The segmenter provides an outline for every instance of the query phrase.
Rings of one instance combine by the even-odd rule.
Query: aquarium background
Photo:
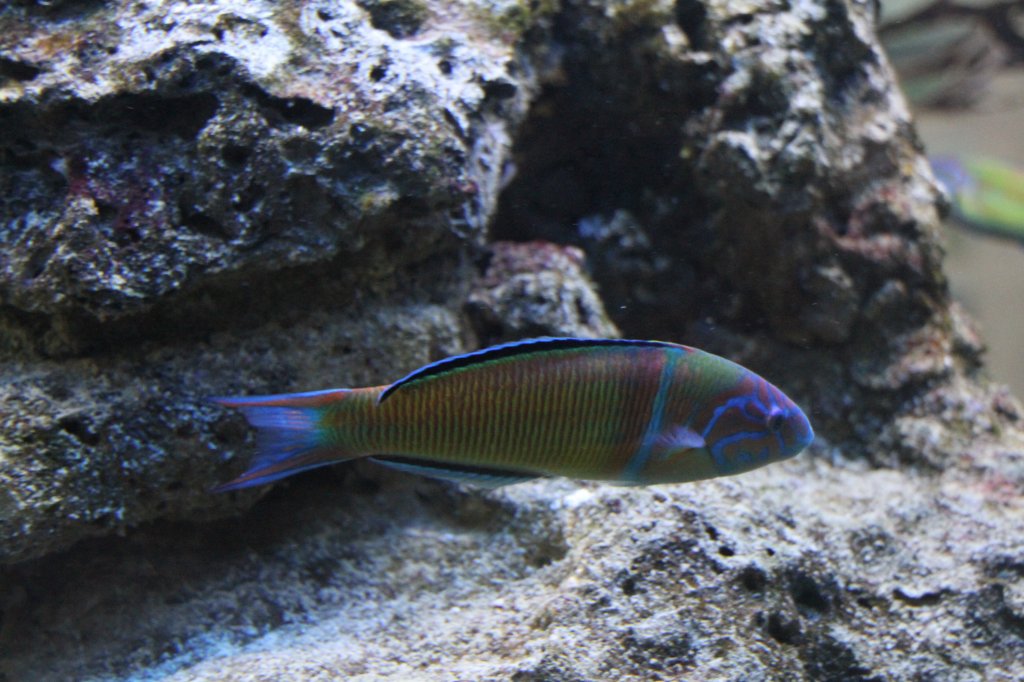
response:
[[[1024,168],[1024,43],[1021,36],[1023,3],[987,2],[935,2],[916,0],[888,0],[882,3],[880,33],[915,113],[917,128],[929,156],[989,156]],[[953,294],[978,321],[988,347],[987,364],[993,378],[1011,385],[1018,394],[1024,393],[1024,356],[1021,352],[1021,340],[1024,336],[1024,242],[972,231],[952,218],[948,219],[944,242],[948,250],[945,265]]]

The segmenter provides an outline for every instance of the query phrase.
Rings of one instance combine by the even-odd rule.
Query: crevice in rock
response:
[[[804,668],[809,679],[825,682],[882,682],[885,678],[879,675],[874,675],[871,670],[860,663],[851,647],[827,635],[815,635],[810,638],[807,650],[804,654]]]
[[[680,28],[688,38],[693,48],[699,50],[709,49],[708,38],[706,33],[707,11],[703,3],[698,0],[678,0],[675,4],[675,19]]]
[[[801,611],[819,614],[827,614],[831,609],[830,599],[812,576],[801,570],[792,570],[788,577],[788,588],[794,602]]]
[[[270,94],[261,88],[251,83],[242,85],[242,92],[257,103],[267,121],[273,126],[279,126],[285,123],[299,125],[309,130],[314,130],[329,125],[335,119],[335,110],[331,107],[326,107],[304,97],[278,97]]]
[[[30,63],[13,59],[0,55],[0,79],[8,79],[23,82],[33,81],[44,70]]]
[[[109,129],[120,128],[124,126],[155,134],[173,135],[186,140],[194,139],[216,113],[220,104],[217,96],[208,92],[196,92],[175,96],[152,94],[119,94],[104,99],[94,105],[86,107],[80,106],[69,111],[69,117],[87,124]],[[69,120],[68,125],[76,125],[75,120]]]
[[[615,43],[587,50],[577,47],[566,54],[562,66],[564,80],[544,85],[519,133],[513,153],[517,175],[501,195],[492,233],[496,239],[516,241],[543,240],[582,247],[590,258],[590,265],[612,319],[628,334],[666,338],[669,327],[677,328],[698,314],[690,273],[699,269],[697,251],[706,247],[700,219],[706,208],[695,188],[690,166],[677,161],[685,139],[684,122],[717,100],[718,66],[713,62],[678,61],[657,74],[647,68],[642,48],[634,47],[654,38],[657,27],[639,27],[629,35],[630,45]],[[585,18],[569,7],[555,19],[553,33],[563,44],[578,45],[595,37],[578,35]],[[682,309],[669,320],[654,311],[654,301],[664,295],[679,301]],[[595,63],[595,51],[609,56]],[[669,203],[686,210],[677,214]]]
[[[419,0],[357,0],[357,4],[370,14],[370,24],[375,28],[387,32],[392,38],[401,39],[413,37],[419,32],[429,12],[427,4]]]

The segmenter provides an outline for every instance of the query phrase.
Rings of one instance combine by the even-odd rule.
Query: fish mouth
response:
[[[794,456],[809,447],[815,437],[814,431],[806,415],[803,411],[798,409],[798,413],[796,421],[796,427],[794,430],[794,439],[791,448],[790,456]]]

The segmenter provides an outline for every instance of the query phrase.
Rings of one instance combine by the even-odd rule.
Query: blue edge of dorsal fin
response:
[[[412,372],[388,386],[377,399],[378,405],[399,389],[413,382],[469,366],[529,353],[603,346],[661,347],[688,350],[687,346],[659,341],[599,338],[555,337],[540,337],[510,342],[442,359],[426,365]]]

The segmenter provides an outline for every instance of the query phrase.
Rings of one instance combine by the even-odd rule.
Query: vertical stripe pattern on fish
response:
[[[813,440],[812,428],[801,409],[769,382],[735,363],[690,347],[663,342],[602,339],[543,338],[505,344],[432,363],[387,386],[267,396],[215,399],[222,405],[240,408],[262,436],[261,449],[247,472],[217,489],[228,490],[262,484],[314,467],[364,457],[387,466],[426,475],[494,486],[541,476],[559,476],[640,484],[688,481],[738,473],[797,454]]]

